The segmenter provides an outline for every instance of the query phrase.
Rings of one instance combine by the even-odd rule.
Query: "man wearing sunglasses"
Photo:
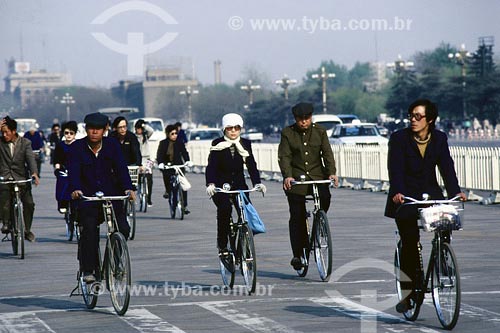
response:
[[[463,200],[467,200],[465,194],[461,192],[450,153],[446,134],[434,128],[438,113],[437,106],[428,99],[418,99],[408,107],[408,118],[410,122],[410,127],[398,131],[392,134],[389,141],[388,166],[390,185],[385,211],[385,216],[395,219],[402,242],[401,259],[401,269],[412,281],[401,281],[402,291],[404,298],[396,305],[396,310],[401,313],[408,311],[411,307],[410,299],[413,295],[414,283],[419,267],[418,245],[419,241],[418,214],[417,206],[413,205],[400,206],[404,201],[404,195],[420,199],[425,192],[434,200],[444,199],[443,192],[437,181],[436,174],[436,167],[439,168],[449,198],[459,195]]]

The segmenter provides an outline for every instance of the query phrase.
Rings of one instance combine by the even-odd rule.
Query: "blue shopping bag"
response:
[[[245,194],[241,190],[239,196],[242,198],[244,213],[248,224],[253,233],[254,234],[265,233],[266,229],[264,224],[258,213]]]

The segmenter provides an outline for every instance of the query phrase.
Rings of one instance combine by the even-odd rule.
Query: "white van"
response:
[[[341,124],[343,123],[341,119],[337,116],[332,114],[313,114],[312,118],[312,122],[320,125],[326,128],[328,137],[332,137],[331,136],[336,125]]]

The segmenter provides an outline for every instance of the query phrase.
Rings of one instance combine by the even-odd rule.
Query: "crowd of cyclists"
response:
[[[135,189],[132,185],[127,166],[138,166],[145,172],[148,161],[155,160],[158,165],[181,165],[190,160],[186,139],[179,122],[165,127],[166,139],[160,142],[157,152],[152,152],[148,142],[154,131],[142,118],[134,123],[135,134],[129,130],[128,119],[118,116],[111,123],[106,115],[94,112],[85,117],[86,137],[76,140],[77,123],[73,121],[53,125],[50,140],[52,149],[51,160],[57,180],[56,189],[57,208],[62,211],[70,205],[81,228],[78,259],[86,282],[95,281],[94,270],[99,239],[96,227],[100,219],[98,206],[94,203],[77,201],[82,195],[90,196],[101,190],[106,195],[129,195],[131,200],[135,200]],[[439,166],[450,198],[458,194],[465,201],[465,196],[460,190],[448,147],[446,135],[434,128],[438,108],[429,100],[417,100],[408,107],[409,127],[392,134],[389,144],[389,165],[390,187],[385,215],[395,219],[402,238],[402,269],[411,278],[415,276],[416,257],[415,251],[418,241],[417,210],[400,209],[404,196],[421,197],[423,193],[429,193],[434,198],[443,198],[434,170]],[[309,103],[299,103],[290,109],[296,122],[283,129],[278,149],[278,160],[283,178],[283,189],[289,204],[289,233],[292,252],[291,266],[298,271],[303,263],[299,257],[307,241],[305,197],[311,194],[311,185],[290,186],[294,180],[330,180],[334,186],[338,186],[334,156],[324,127],[312,123],[313,106]],[[233,190],[246,190],[245,167],[254,187],[265,194],[266,188],[260,177],[260,173],[253,154],[251,141],[240,137],[244,122],[240,114],[230,113],[222,117],[223,136],[212,141],[205,174],[206,192],[212,199],[217,208],[217,245],[220,257],[228,254],[228,236],[229,220],[233,209],[228,194],[217,192],[216,188],[229,184]],[[40,166],[35,151],[40,151],[44,140],[34,128],[22,137],[16,134],[16,121],[6,116],[1,122],[2,138],[0,146],[0,176],[15,180],[33,177],[35,186],[39,184]],[[26,240],[34,241],[35,237],[31,230],[34,207],[30,184],[23,186],[22,199],[25,204]],[[9,189],[0,185],[2,232],[7,233],[9,229]],[[115,202],[114,206],[120,231],[127,239],[129,232],[122,203]],[[407,311],[412,297],[413,279],[405,284],[405,298],[396,306],[399,312]],[[326,184],[319,186],[320,205],[328,212],[331,199],[330,188]],[[165,189],[163,197],[169,199],[172,171],[160,167]],[[152,206],[153,176],[148,172],[148,206]],[[187,208],[187,193],[184,190],[185,214],[191,213]]]

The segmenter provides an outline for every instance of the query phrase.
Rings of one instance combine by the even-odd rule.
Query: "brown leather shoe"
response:
[[[30,232],[26,232],[25,235],[25,239],[31,242],[34,242],[35,240],[35,236],[33,232],[29,231]]]

